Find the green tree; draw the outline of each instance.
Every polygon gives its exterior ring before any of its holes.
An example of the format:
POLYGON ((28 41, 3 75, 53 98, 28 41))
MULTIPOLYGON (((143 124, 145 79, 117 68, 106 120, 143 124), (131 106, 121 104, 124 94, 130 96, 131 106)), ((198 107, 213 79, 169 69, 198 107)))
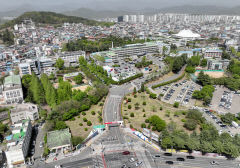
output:
POLYGON ((83 77, 81 73, 78 74, 78 75, 74 77, 74 81, 77 82, 75 83, 79 85, 83 83, 83 77))
POLYGON ((142 82, 141 87, 141 92, 144 92, 145 90, 144 84, 142 82))
POLYGON ((221 115, 221 120, 225 123, 230 125, 232 122, 232 120, 233 122, 235 118, 234 114, 228 113, 227 114, 221 115))
POLYGON ((58 104, 59 104, 64 101, 69 100, 71 99, 72 95, 72 87, 70 83, 66 81, 61 81, 59 84, 59 86, 57 90, 58 100, 58 104))
POLYGON ((55 66, 60 70, 62 70, 64 66, 64 60, 63 60, 60 58, 59 57, 56 61, 56 62, 55 66))
POLYGON ((196 129, 197 125, 197 122, 195 120, 189 119, 184 123, 184 127, 189 130, 191 131, 196 129))
POLYGON ((84 139, 80 136, 73 136, 71 140, 72 140, 72 144, 75 146, 77 146, 77 145, 82 143, 84 139))
POLYGON ((199 64, 203 67, 206 67, 207 65, 207 59, 202 59, 201 64, 199 64))
POLYGON ((200 85, 204 86, 207 85, 211 85, 211 77, 210 79, 209 75, 203 73, 205 72, 201 71, 198 76, 197 81, 200 85))
POLYGON ((30 90, 33 96, 33 99, 34 103, 41 104, 45 102, 45 98, 44 91, 43 87, 40 81, 37 76, 33 73, 32 76, 30 84, 30 90))
POLYGON ((56 121, 55 129, 58 130, 64 129, 68 127, 67 126, 65 122, 63 121, 56 121))

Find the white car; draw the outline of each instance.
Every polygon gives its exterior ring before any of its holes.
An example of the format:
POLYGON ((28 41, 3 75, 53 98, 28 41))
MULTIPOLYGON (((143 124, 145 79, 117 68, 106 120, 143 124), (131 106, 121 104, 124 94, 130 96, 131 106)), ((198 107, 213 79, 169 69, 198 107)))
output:
POLYGON ((135 161, 135 159, 134 158, 130 158, 129 161, 130 163, 131 161, 131 163, 135 161))

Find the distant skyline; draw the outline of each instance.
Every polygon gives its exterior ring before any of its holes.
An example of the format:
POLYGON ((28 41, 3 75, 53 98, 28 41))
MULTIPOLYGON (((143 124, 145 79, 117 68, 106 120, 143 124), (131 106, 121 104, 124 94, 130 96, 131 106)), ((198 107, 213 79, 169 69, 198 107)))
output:
POLYGON ((0 0, 0 12, 10 11, 20 7, 21 8, 29 8, 29 10, 42 10, 63 11, 72 10, 82 8, 88 8, 100 10, 138 10, 146 8, 150 8, 159 9, 167 7, 171 7, 185 5, 211 5, 223 7, 231 7, 240 6, 240 0, 200 0, 202 1, 196 0, 6 0, 0 0))

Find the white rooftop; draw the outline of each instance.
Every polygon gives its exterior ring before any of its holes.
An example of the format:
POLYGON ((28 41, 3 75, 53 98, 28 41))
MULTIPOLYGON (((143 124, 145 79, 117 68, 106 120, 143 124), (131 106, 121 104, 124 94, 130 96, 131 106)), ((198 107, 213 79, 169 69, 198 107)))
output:
POLYGON ((184 38, 198 38, 201 36, 199 34, 195 33, 194 33, 190 30, 184 30, 186 29, 182 30, 177 34, 176 35, 176 36, 184 38))

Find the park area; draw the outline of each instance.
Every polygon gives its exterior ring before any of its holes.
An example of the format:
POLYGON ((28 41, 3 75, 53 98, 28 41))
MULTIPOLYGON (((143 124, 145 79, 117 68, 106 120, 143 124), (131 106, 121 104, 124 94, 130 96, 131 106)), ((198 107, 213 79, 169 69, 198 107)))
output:
MULTIPOLYGON (((163 102, 157 99, 155 99, 149 98, 149 96, 146 92, 142 92, 142 93, 131 94, 125 97, 125 99, 122 105, 122 113, 125 124, 132 128, 136 129, 137 130, 142 131, 142 128, 146 128, 151 129, 155 131, 148 121, 149 118, 156 115, 166 122, 168 125, 171 121, 177 125, 178 129, 182 129, 189 133, 193 132, 186 129, 185 130, 184 124, 187 120, 185 115, 186 115, 188 109, 185 107, 181 106, 177 107, 173 105, 163 102)), ((197 126, 196 131, 199 132, 199 126, 197 126)))
POLYGON ((77 116, 73 119, 66 121, 65 121, 67 125, 70 129, 72 134, 72 136, 76 137, 80 137, 79 136, 85 139, 89 134, 91 132, 94 125, 101 125, 102 123, 102 115, 103 101, 102 101, 97 105, 92 105, 90 109, 86 111, 82 112, 77 116))

